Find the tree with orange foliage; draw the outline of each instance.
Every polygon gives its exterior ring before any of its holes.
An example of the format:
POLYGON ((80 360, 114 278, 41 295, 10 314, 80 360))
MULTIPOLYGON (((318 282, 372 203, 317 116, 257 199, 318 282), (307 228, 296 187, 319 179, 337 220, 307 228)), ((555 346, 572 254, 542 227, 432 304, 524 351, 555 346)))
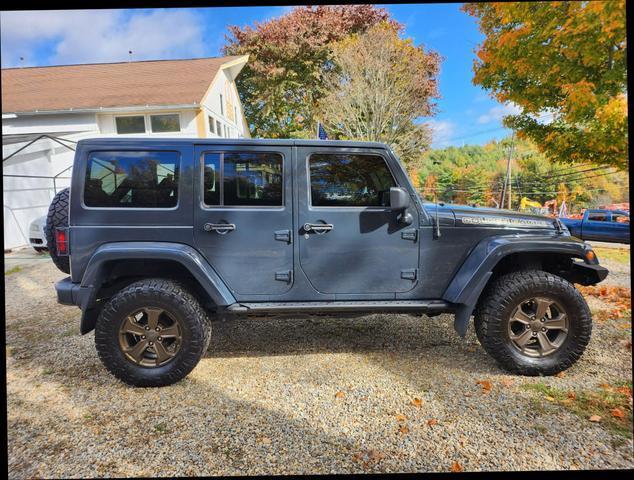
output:
POLYGON ((462 9, 479 20, 480 30, 487 36, 479 47, 474 65, 474 83, 488 89, 500 102, 512 102, 522 108, 521 114, 505 117, 505 124, 517 131, 520 137, 531 139, 551 159, 566 163, 583 162, 616 166, 623 170, 628 169, 626 25, 624 0, 604 1, 554 1, 550 2, 466 3, 462 9))

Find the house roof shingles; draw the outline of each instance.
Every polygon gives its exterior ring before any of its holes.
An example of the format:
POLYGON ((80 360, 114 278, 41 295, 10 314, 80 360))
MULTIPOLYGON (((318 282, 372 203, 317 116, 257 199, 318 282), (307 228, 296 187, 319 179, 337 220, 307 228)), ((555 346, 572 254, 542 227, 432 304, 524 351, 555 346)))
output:
POLYGON ((183 60, 146 61, 136 62, 2 69, 2 113, 91 109, 120 107, 199 104, 217 73, 222 65, 240 57, 220 57, 183 60))

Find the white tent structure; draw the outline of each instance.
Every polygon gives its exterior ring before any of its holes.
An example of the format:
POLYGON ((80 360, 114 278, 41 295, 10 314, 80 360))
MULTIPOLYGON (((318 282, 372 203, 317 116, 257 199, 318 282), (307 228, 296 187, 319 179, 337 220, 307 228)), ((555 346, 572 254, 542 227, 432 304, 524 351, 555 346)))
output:
POLYGON ((75 145, 78 135, 53 136, 56 134, 45 135, 20 135, 3 137, 3 198, 4 250, 29 245, 29 224, 35 219, 46 214, 51 201, 56 193, 69 185, 75 145))

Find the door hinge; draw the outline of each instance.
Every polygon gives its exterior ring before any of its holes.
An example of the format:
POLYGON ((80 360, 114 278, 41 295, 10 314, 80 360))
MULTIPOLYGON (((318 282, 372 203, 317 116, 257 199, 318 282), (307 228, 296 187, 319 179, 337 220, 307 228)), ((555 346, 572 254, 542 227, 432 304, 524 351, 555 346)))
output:
POLYGON ((289 230, 279 230, 274 232, 274 237, 276 241, 282 241, 290 244, 292 241, 291 231, 289 230))
POLYGON ((416 280, 417 276, 417 269, 404 269, 406 270, 401 270, 401 278, 404 279, 412 280, 416 280))
POLYGON ((288 283, 291 283, 292 279, 292 271, 290 270, 286 270, 288 271, 283 271, 275 272, 275 280, 280 281, 284 281, 288 283))
POLYGON ((409 229, 402 232, 401 233, 401 237, 402 239, 415 241, 417 240, 417 236, 418 230, 416 229, 409 229))

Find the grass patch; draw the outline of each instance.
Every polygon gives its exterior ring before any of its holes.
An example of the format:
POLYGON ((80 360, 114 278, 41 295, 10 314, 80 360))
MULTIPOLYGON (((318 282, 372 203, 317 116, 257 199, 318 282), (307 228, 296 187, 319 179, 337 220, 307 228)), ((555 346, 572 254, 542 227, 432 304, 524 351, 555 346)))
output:
POLYGON ((5 277, 6 275, 10 275, 16 273, 17 273, 23 270, 24 269, 20 266, 18 265, 6 271, 5 272, 5 277))
POLYGON ((629 265, 630 261, 630 250, 625 248, 613 248, 597 247, 593 249, 600 260, 605 259, 629 265))
POLYGON ((521 385, 523 389, 539 394, 544 400, 563 407, 587 421, 596 416, 600 417, 599 423, 609 430, 626 438, 632 438, 632 428, 633 422, 631 401, 632 395, 632 381, 622 381, 613 385, 601 384, 597 389, 580 391, 564 390, 555 387, 551 387, 541 382, 521 385))
POLYGON ((163 433, 167 431, 167 425, 164 423, 159 423, 154 426, 154 430, 159 433, 163 433))

